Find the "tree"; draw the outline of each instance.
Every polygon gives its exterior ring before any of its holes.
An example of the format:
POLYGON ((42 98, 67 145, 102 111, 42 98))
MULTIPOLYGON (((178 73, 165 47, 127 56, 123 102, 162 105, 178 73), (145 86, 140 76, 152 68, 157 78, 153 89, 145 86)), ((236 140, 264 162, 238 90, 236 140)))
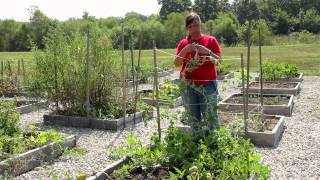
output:
POLYGON ((166 19, 168 14, 175 12, 183 12, 191 9, 192 4, 191 0, 158 0, 158 4, 161 5, 161 8, 159 13, 160 17, 162 20, 166 19))
POLYGON ((282 9, 277 9, 275 12, 273 19, 273 21, 272 28, 275 34, 283 34, 287 35, 289 33, 290 25, 290 18, 286 11, 280 10, 282 9))
POLYGON ((37 46, 38 48, 43 49, 44 47, 44 45, 43 38, 47 36, 50 29, 57 27, 58 22, 50 19, 44 14, 36 7, 33 7, 29 9, 31 15, 30 20, 31 33, 31 37, 34 42, 37 46))
POLYGON ((253 31, 253 41, 257 46, 259 43, 259 30, 260 28, 261 40, 261 45, 271 45, 271 39, 270 39, 272 34, 269 27, 268 26, 266 20, 262 19, 260 19, 254 23, 255 25, 253 31))
POLYGON ((167 16, 167 20, 164 21, 164 24, 166 36, 166 43, 168 47, 171 47, 176 45, 179 41, 181 39, 186 37, 186 30, 184 24, 184 20, 187 13, 172 13, 167 16))
POLYGON ((214 33, 220 41, 221 42, 227 45, 237 44, 238 38, 237 30, 239 26, 239 24, 235 16, 234 15, 229 13, 230 14, 224 14, 215 20, 214 20, 213 24, 214 29, 214 33))
POLYGON ((230 5, 228 1, 229 0, 196 0, 194 1, 193 10, 199 14, 203 22, 205 22, 209 20, 213 20, 217 18, 220 12, 221 13, 222 13, 230 11, 230 5))
POLYGON ((19 31, 20 26, 21 25, 13 20, 2 20, 4 21, 0 21, 0 50, 3 51, 11 51, 15 48, 14 47, 12 43, 13 42, 17 32, 19 31))
POLYGON ((257 6, 257 4, 255 0, 235 0, 233 4, 233 9, 241 25, 247 21, 251 21, 254 20, 259 19, 260 15, 259 10, 257 6))
POLYGON ((307 10, 304 15, 303 17, 302 28, 306 30, 313 33, 319 33, 320 31, 320 17, 315 8, 310 8, 312 9, 307 10))

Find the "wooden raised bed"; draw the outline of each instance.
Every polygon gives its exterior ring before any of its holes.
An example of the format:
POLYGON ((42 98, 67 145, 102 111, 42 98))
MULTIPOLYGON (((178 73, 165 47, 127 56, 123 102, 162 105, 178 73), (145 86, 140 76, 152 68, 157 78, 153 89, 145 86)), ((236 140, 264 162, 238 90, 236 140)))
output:
MULTIPOLYGON (((303 75, 305 74, 301 73, 300 74, 298 77, 290 78, 286 78, 284 77, 280 78, 276 78, 275 81, 290 82, 302 82, 303 80, 303 75)), ((260 77, 255 77, 255 80, 258 81, 260 80, 260 77)))
MULTIPOLYGON (((300 91, 301 86, 301 82, 277 82, 265 81, 267 82, 263 82, 263 93, 266 94, 284 94, 297 95, 300 91)), ((260 86, 259 82, 255 81, 256 82, 251 82, 249 85, 249 93, 260 93, 260 86)))
POLYGON ((65 138, 65 141, 61 142, 57 142, 51 143, 35 149, 29 151, 11 158, 9 158, 0 162, 0 175, 6 175, 17 176, 24 173, 29 171, 39 166, 43 163, 50 160, 54 159, 61 155, 64 151, 65 148, 68 148, 75 147, 76 143, 76 136, 72 135, 65 138))
MULTIPOLYGON (((137 112, 134 120, 134 114, 131 114, 125 118, 113 119, 105 119, 82 117, 67 116, 59 115, 44 115, 44 124, 49 125, 57 125, 69 127, 84 128, 100 129, 105 130, 109 130, 116 131, 120 130, 124 128, 131 127, 135 124, 133 123, 139 123, 143 121, 143 118, 144 112, 137 112)), ((149 114, 149 117, 153 117, 153 112, 149 114)))
MULTIPOLYGON (((276 115, 291 116, 293 110, 294 104, 293 99, 293 95, 276 95, 264 94, 263 97, 264 100, 263 111, 264 114, 272 115, 276 115)), ((243 94, 241 93, 236 93, 231 95, 219 103, 219 109, 222 111, 228 111, 236 113, 240 113, 243 112, 243 94)), ((249 100, 248 107, 249 111, 253 112, 257 112, 259 99, 258 94, 249 94, 249 100)))
POLYGON ((231 72, 227 74, 218 74, 217 80, 221 80, 234 78, 234 72, 231 72))

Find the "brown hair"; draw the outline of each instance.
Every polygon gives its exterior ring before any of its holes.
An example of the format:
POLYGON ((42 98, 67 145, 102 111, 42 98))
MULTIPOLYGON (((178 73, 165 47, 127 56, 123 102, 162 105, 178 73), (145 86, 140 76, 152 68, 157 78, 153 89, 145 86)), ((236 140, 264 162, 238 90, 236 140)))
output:
MULTIPOLYGON (((200 16, 196 13, 193 12, 191 13, 187 16, 186 15, 185 22, 185 26, 186 28, 195 21, 197 21, 201 23, 201 21, 200 16)), ((188 39, 192 37, 190 35, 189 34, 187 37, 188 39)))

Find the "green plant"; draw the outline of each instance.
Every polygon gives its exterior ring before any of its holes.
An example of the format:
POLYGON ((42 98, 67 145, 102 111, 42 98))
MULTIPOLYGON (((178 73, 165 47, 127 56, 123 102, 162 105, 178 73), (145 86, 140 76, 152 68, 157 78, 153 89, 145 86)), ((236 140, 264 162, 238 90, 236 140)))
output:
POLYGON ((12 101, 0 100, 0 136, 4 136, 5 135, 9 136, 13 136, 21 131, 20 128, 20 114, 14 109, 16 108, 15 103, 17 102, 12 101))
MULTIPOLYGON (((85 102, 86 96, 86 44, 86 32, 76 32, 68 36, 58 27, 50 33, 45 39, 45 49, 42 51, 34 49, 34 69, 33 73, 30 77, 30 82, 31 90, 34 95, 42 95, 46 97, 49 103, 53 104, 52 109, 56 114, 86 116, 85 102)), ((121 98, 117 93, 116 87, 120 77, 120 64, 118 60, 120 57, 119 52, 112 49, 110 40, 105 32, 96 28, 95 26, 91 26, 90 31, 90 56, 89 54, 90 63, 88 67, 90 71, 89 75, 90 107, 89 115, 95 117, 102 116, 109 116, 121 110, 121 98)))
MULTIPOLYGON (((159 99, 162 100, 167 100, 172 102, 173 101, 180 96, 180 91, 179 86, 175 84, 168 79, 166 79, 163 83, 159 85, 159 99)), ((155 97, 155 92, 148 94, 149 97, 155 97)))
POLYGON ((79 157, 85 155, 88 151, 88 150, 82 147, 80 147, 79 145, 70 149, 69 148, 64 151, 64 155, 75 157, 79 157))
POLYGON ((159 142, 157 138, 153 137, 151 147, 144 147, 138 139, 131 137, 127 139, 128 146, 113 149, 112 153, 120 154, 122 155, 117 157, 119 158, 125 155, 132 155, 132 162, 128 165, 115 172, 118 175, 125 179, 130 173, 133 168, 141 166, 146 167, 152 167, 155 165, 160 164, 171 169, 169 173, 171 179, 247 179, 251 178, 256 179, 266 179, 270 176, 268 166, 261 164, 260 156, 255 153, 255 148, 249 141, 239 137, 234 137, 232 132, 223 128, 218 131, 209 131, 205 130, 197 136, 172 127, 168 131, 167 135, 163 141, 159 142))
POLYGON ((296 77, 299 75, 297 66, 293 64, 283 63, 273 63, 269 61, 267 61, 263 63, 263 76, 264 80, 269 81, 273 81, 277 79, 277 78, 286 77, 284 78, 296 77))
POLYGON ((221 64, 217 66, 218 70, 217 68, 218 72, 218 74, 220 74, 224 75, 229 73, 231 71, 227 70, 232 66, 229 64, 221 64))

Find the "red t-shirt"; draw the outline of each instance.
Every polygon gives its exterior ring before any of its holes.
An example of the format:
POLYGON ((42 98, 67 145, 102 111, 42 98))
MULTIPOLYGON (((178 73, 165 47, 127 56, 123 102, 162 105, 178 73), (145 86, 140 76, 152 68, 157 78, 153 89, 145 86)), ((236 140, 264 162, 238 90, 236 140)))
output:
MULTIPOLYGON (((185 78, 198 85, 202 85, 207 83, 208 81, 212 80, 216 80, 217 76, 217 72, 215 64, 210 61, 206 61, 205 63, 197 67, 197 68, 190 72, 186 71, 186 68, 189 60, 195 56, 195 51, 193 50, 189 52, 184 56, 184 58, 183 63, 180 70, 180 78, 185 78)), ((198 40, 196 41, 191 40, 191 38, 186 39, 182 39, 179 43, 176 50, 176 54, 177 56, 180 52, 185 46, 194 42, 201 45, 206 47, 216 54, 220 54, 221 52, 221 48, 218 42, 214 36, 204 35, 198 40)), ((207 56, 207 54, 203 54, 199 53, 198 55, 199 57, 203 56, 207 56)), ((209 58, 206 58, 206 60, 209 60, 209 58)))

